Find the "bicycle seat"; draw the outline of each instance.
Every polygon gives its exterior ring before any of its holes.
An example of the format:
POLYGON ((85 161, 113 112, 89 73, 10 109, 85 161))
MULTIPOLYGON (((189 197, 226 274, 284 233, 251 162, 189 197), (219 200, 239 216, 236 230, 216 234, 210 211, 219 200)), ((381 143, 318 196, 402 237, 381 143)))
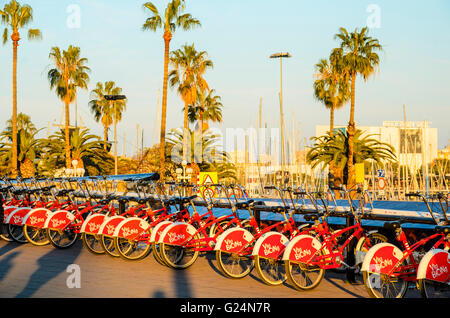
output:
POLYGON ((388 221, 384 223, 383 227, 386 229, 391 230, 395 230, 399 228, 401 228, 401 223, 404 223, 401 221, 388 221))
POLYGON ((446 235, 450 234, 450 226, 436 226, 434 229, 436 233, 441 233, 445 235, 446 235))
POLYGON ((249 207, 254 201, 254 200, 249 199, 251 200, 248 200, 244 202, 240 202, 236 203, 236 208, 241 209, 245 209, 249 207))
POLYGON ((185 204, 189 203, 189 202, 197 197, 197 195, 191 195, 193 196, 184 197, 180 198, 181 202, 181 203, 185 204))
POLYGON ((270 211, 276 213, 280 213, 285 211, 287 209, 283 206, 272 206, 271 208, 270 206, 270 211))
POLYGON ((322 214, 320 213, 318 214, 310 214, 304 215, 305 222, 306 221, 314 221, 318 220, 321 215, 322 217, 322 214))
POLYGON ((125 196, 120 196, 115 199, 120 203, 126 203, 130 201, 130 198, 125 196))

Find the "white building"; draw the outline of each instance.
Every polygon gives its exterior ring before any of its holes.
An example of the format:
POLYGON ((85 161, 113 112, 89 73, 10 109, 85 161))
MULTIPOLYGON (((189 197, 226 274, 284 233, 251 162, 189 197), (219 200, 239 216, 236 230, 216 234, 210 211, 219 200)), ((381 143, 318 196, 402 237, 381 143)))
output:
MULTIPOLYGON (((363 131, 363 135, 371 134, 375 138, 382 142, 390 144, 395 148, 395 152, 400 165, 408 165, 412 172, 422 167, 423 161, 427 164, 431 163, 438 155, 438 129, 430 127, 430 122, 424 121, 423 122, 383 121, 383 126, 357 126, 356 128, 363 131)), ((316 136, 321 136, 329 132, 329 125, 318 125, 316 128, 316 136)), ((347 126, 335 126, 334 131, 344 129, 347 126)))

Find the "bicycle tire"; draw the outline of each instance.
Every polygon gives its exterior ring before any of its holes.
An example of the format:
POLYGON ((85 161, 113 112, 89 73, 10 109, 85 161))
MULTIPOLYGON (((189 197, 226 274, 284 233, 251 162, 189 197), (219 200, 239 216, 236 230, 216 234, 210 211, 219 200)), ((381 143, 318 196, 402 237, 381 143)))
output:
POLYGON ((256 269, 261 280, 266 284, 270 286, 277 286, 282 284, 286 279, 285 267, 282 260, 278 259, 272 259, 261 257, 257 255, 254 260, 256 269))
POLYGON ((363 271, 363 280, 366 290, 371 298, 403 298, 408 288, 408 283, 404 280, 400 278, 392 277, 387 277, 387 275, 382 276, 379 274, 366 271, 363 271))
POLYGON ((28 243, 28 241, 24 235, 23 229, 23 225, 8 224, 7 229, 9 235, 13 240, 14 241, 22 244, 27 243, 28 243))
POLYGON ((161 252, 160 250, 161 248, 159 243, 153 242, 152 243, 152 253, 155 259, 159 264, 163 265, 168 266, 165 262, 162 256, 161 257, 161 252))
POLYGON ((86 232, 82 233, 81 238, 85 247, 89 250, 88 251, 95 255, 101 255, 105 254, 105 251, 100 241, 100 238, 98 234, 93 234, 85 233, 86 232))
POLYGON ((310 290, 315 288, 319 285, 323 278, 325 274, 325 270, 317 266, 310 266, 306 264, 294 262, 290 260, 285 260, 285 268, 286 276, 290 284, 294 286, 298 290, 310 290), (297 273, 300 274, 300 278, 297 278, 297 273), (315 271, 317 274, 313 277, 315 271))
MULTIPOLYGON (((160 252, 163 260, 165 264, 172 268, 177 269, 185 269, 189 267, 194 264, 198 257, 199 253, 196 246, 185 247, 185 246, 172 245, 165 243, 160 243, 160 252)), ((199 239, 199 234, 195 234, 187 243, 190 241, 199 239)))
POLYGON ((64 249, 69 248, 75 244, 78 238, 78 233, 74 232, 70 230, 55 230, 48 228, 47 229, 47 234, 49 238, 51 244, 55 247, 60 249, 64 249), (64 241, 62 240, 65 239, 64 241))
POLYGON ((448 282, 446 283, 441 283, 433 281, 426 279, 419 279, 418 282, 418 288, 423 298, 445 298, 449 299, 450 297, 450 286, 448 282))
POLYGON ((120 257, 120 256, 116 249, 114 242, 114 237, 109 236, 105 235, 101 235, 100 237, 100 241, 102 246, 106 253, 107 254, 112 257, 116 258, 120 257))
POLYGON ((220 269, 227 277, 235 279, 239 279, 244 277, 248 275, 252 271, 254 267, 254 258, 250 255, 239 255, 236 253, 228 253, 217 249, 216 254, 216 259, 220 269))
POLYGON ((23 231, 24 235, 28 242, 36 246, 42 246, 46 245, 50 243, 50 241, 48 237, 46 229, 42 228, 33 227, 26 224, 23 227, 23 231))
POLYGON ((132 240, 124 238, 119 237, 115 237, 114 240, 115 247, 120 257, 127 260, 138 260, 142 259, 148 255, 152 247, 150 243, 137 240, 132 240))

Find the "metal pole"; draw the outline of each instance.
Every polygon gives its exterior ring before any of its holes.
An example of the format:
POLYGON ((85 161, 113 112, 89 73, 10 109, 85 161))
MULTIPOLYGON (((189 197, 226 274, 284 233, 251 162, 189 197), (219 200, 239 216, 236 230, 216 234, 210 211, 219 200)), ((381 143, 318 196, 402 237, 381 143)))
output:
POLYGON ((285 162, 284 145, 285 140, 284 137, 284 129, 283 110, 283 90, 282 71, 282 57, 280 57, 280 107, 281 127, 281 169, 284 174, 284 160, 285 162))

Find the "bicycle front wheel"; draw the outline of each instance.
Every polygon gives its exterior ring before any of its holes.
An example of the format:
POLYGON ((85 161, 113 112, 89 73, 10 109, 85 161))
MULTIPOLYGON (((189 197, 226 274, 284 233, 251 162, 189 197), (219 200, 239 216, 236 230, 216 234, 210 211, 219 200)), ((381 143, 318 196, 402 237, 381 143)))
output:
POLYGON ((323 278, 326 270, 315 265, 310 265, 303 263, 294 262, 290 260, 285 260, 285 269, 286 275, 289 281, 296 289, 301 290, 310 290, 318 286, 323 278))
POLYGON ((255 266, 259 276, 264 283, 271 286, 276 286, 282 284, 286 279, 285 267, 282 260, 261 257, 259 256, 255 256, 255 266))
POLYGON ((444 283, 433 281, 426 279, 420 279, 418 282, 418 287, 421 293, 422 297, 427 298, 445 298, 449 299, 450 297, 450 286, 448 282, 444 283))
POLYGON ((50 243, 47 233, 46 229, 30 226, 26 224, 23 227, 23 233, 26 239, 32 244, 38 246, 42 246, 46 245, 50 243))
POLYGON ((107 254, 113 257, 118 257, 120 256, 118 252, 114 243, 114 237, 109 236, 105 235, 101 235, 100 238, 100 242, 103 248, 107 254))
POLYGON ((226 276, 230 278, 237 279, 242 278, 248 275, 252 270, 254 266, 254 258, 250 255, 240 255, 236 253, 231 253, 218 250, 216 252, 216 259, 218 263, 220 269, 226 276))

